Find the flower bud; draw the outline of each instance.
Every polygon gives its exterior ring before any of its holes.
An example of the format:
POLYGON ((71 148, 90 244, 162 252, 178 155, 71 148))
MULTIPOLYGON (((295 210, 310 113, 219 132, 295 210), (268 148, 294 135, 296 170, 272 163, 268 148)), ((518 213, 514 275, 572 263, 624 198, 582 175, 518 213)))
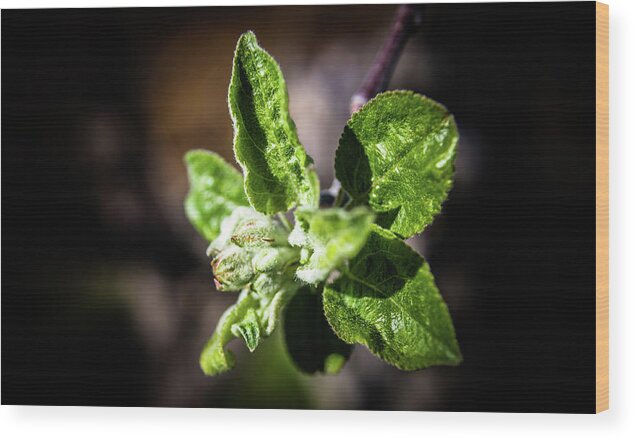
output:
POLYGON ((223 291, 228 291, 239 290, 243 288, 255 277, 255 273, 252 262, 253 256, 252 252, 243 249, 234 245, 230 245, 218 253, 211 263, 214 275, 214 282, 218 290, 223 291))
POLYGON ((261 272, 281 271, 290 264, 299 260, 299 253, 298 249, 289 247, 280 247, 278 248, 267 248, 261 249, 254 254, 254 267, 256 271, 261 272))
POLYGON ((267 220, 267 217, 259 213, 248 207, 237 207, 232 213, 232 214, 224 219, 221 224, 221 229, 220 233, 215 240, 211 242, 207 250, 207 255, 214 258, 224 249, 231 244, 231 239, 236 229, 243 223, 247 221, 254 220, 260 221, 263 219, 267 220))
POLYGON ((287 237, 288 233, 279 224, 267 217, 266 216, 248 218, 240 222, 236 227, 231 237, 231 242, 241 247, 248 248, 252 248, 270 246, 283 246, 288 245, 287 237))

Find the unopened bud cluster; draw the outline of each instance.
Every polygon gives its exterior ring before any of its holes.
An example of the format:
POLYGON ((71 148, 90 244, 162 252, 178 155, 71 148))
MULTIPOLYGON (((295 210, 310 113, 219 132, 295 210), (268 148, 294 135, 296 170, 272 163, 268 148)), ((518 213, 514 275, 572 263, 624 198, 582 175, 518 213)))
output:
POLYGON ((284 227, 274 220, 248 208, 239 207, 221 224, 221 232, 217 239, 211 243, 207 251, 212 260, 211 264, 217 289, 221 291, 234 291, 242 289, 250 284, 263 285, 276 273, 283 274, 293 264, 299 261, 299 250, 290 246, 288 242, 288 233, 284 227))

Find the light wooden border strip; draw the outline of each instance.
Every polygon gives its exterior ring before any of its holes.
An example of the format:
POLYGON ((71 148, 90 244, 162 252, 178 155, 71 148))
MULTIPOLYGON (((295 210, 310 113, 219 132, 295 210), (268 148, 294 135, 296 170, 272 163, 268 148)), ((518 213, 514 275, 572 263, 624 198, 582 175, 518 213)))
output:
POLYGON ((596 158, 596 372, 596 413, 609 409, 609 10, 608 5, 596 2, 596 9, 596 158))

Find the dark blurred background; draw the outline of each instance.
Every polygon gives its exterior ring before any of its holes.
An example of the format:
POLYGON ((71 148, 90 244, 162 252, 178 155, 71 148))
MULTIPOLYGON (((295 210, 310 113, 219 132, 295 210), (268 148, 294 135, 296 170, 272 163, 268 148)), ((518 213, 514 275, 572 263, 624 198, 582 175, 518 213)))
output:
POLYGON ((216 378, 205 378, 198 368, 198 354, 222 312, 236 297, 214 292, 204 244, 187 222, 181 206, 187 187, 182 155, 191 148, 211 148, 231 160, 232 131, 226 100, 234 44, 241 32, 252 28, 263 46, 279 60, 288 82, 291 110, 304 145, 316 161, 323 186, 331 184, 336 143, 348 116, 348 100, 361 82, 390 25, 396 5, 40 10, 2 10, 2 404, 307 408, 488 411, 594 411, 595 158, 594 141, 594 2, 579 3, 439 4, 424 7, 422 30, 410 40, 389 87, 416 90, 444 103, 454 114, 461 132, 455 186, 437 222, 411 244, 427 257, 452 314, 465 360, 459 367, 436 367, 417 372, 401 372, 380 361, 358 346, 340 376, 311 378, 294 372, 277 334, 251 355, 239 342, 230 345, 239 358, 236 370, 216 378))

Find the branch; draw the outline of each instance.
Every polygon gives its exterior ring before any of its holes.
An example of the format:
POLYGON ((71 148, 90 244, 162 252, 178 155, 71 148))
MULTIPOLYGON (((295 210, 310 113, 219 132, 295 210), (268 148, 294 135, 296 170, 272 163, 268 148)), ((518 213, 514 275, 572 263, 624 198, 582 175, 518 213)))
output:
POLYGON ((415 31, 420 23, 421 13, 421 5, 406 4, 399 6, 391 30, 384 43, 377 55, 361 86, 351 99, 350 108, 351 114, 357 111, 377 94, 385 90, 390 80, 397 62, 408 39, 415 31))
MULTIPOLYGON (((350 104, 350 110, 351 114, 357 111, 377 94, 385 90, 390 80, 398 60, 409 37, 415 32, 421 21, 421 5, 404 4, 398 7, 390 32, 378 53, 360 88, 353 94, 350 104)), ((347 201, 340 183, 336 177, 330 188, 321 191, 320 205, 341 205, 347 201)))

